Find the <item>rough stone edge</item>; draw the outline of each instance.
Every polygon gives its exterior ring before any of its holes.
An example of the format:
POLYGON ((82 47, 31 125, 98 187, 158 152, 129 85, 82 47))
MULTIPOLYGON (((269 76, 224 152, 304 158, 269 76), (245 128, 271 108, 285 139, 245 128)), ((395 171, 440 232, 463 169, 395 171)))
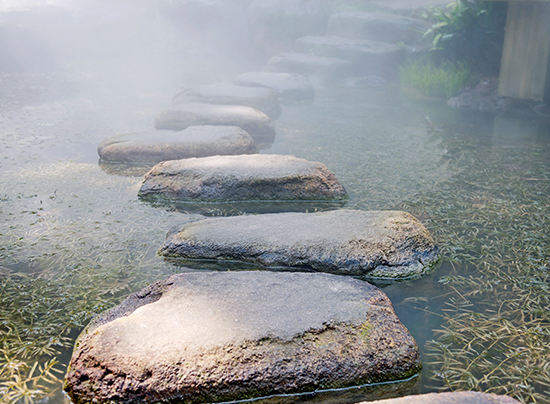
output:
MULTIPOLYGON (((270 204, 287 204, 291 205, 308 204, 313 204, 341 206, 345 205, 349 200, 349 194, 341 182, 337 179, 335 174, 327 168, 324 164, 313 161, 311 163, 320 165, 317 167, 313 167, 314 172, 306 175, 290 175, 274 179, 259 179, 255 182, 263 182, 270 183, 272 187, 276 187, 281 184, 292 183, 296 181, 305 183, 304 185, 320 178, 333 181, 337 185, 329 187, 334 189, 330 195, 319 195, 319 198, 303 199, 296 198, 288 199, 260 199, 260 197, 252 199, 233 199, 203 200, 202 198, 192 199, 181 199, 175 196, 165 194, 157 192, 141 192, 148 178, 150 171, 145 174, 142 184, 138 192, 138 196, 141 200, 152 203, 189 205, 200 204, 216 205, 233 204, 248 204, 260 206, 270 204), (341 188, 341 193, 337 188, 341 188)), ((252 182, 239 181, 232 185, 252 188, 252 182)), ((326 181, 318 181, 322 184, 328 185, 326 181)))
MULTIPOLYGON (((398 335, 404 335, 412 340, 412 346, 403 346, 409 351, 409 355, 402 355, 398 358, 413 357, 411 361, 402 360, 395 366, 395 357, 385 358, 389 367, 393 363, 396 368, 380 377, 366 373, 361 377, 355 378, 351 375, 345 379, 330 380, 331 371, 315 375, 322 380, 314 380, 309 384, 295 386, 294 379, 286 381, 290 388, 283 386, 281 391, 275 391, 267 385, 250 393, 243 391, 232 392, 231 388, 239 388, 239 380, 235 381, 236 386, 226 386, 227 391, 215 395, 211 393, 193 395, 193 399, 184 396, 160 397, 156 394, 152 399, 148 396, 140 398, 136 397, 130 398, 129 402, 136 402, 136 398, 147 403, 165 402, 174 403, 184 402, 189 403, 224 402, 238 400, 246 400, 266 398, 273 395, 300 394, 306 388, 313 392, 373 385, 405 382, 418 376, 422 368, 420 354, 415 340, 405 326, 400 322, 389 298, 379 290, 386 303, 379 306, 379 310, 373 313, 368 312, 365 320, 359 325, 324 323, 322 328, 309 330, 295 336, 289 341, 269 337, 256 341, 246 341, 236 345, 232 344, 205 350, 203 357, 216 357, 235 349, 244 351, 244 357, 262 360, 266 358, 265 363, 271 363, 269 356, 270 352, 277 360, 277 355, 288 346, 298 354, 291 356, 309 355, 309 349, 302 353, 302 346, 306 340, 314 341, 316 346, 319 337, 331 339, 334 333, 340 348, 346 348, 346 343, 342 343, 342 337, 348 339, 348 345, 356 336, 363 337, 356 340, 369 344, 369 337, 373 326, 372 321, 383 323, 384 311, 397 320, 398 335), (268 352, 262 357, 262 351, 268 352), (273 348, 261 349, 266 346, 273 348)), ((158 301, 167 289, 187 274, 177 274, 148 286, 141 290, 132 294, 120 304, 97 316, 79 336, 75 345, 75 350, 79 348, 79 343, 91 333, 102 325, 122 317, 126 317, 140 307, 158 301)), ((374 328, 381 334, 377 337, 383 341, 383 328, 374 328)), ((86 398, 77 401, 71 396, 75 403, 87 403, 86 398)), ((384 358, 379 358, 375 364, 384 365, 384 358)), ((64 379, 64 390, 68 391, 68 379, 64 379)), ((383 350, 377 356, 384 357, 388 353, 383 350)), ((68 366, 67 375, 72 371, 68 366)), ((309 374, 299 376, 308 378, 309 374)), ((280 359, 289 355, 280 355, 280 359)), ((322 350, 320 358, 323 362, 322 350)), ((390 355, 397 353, 392 350, 390 355)))
MULTIPOLYGON (((432 272, 438 267, 442 260, 439 247, 435 243, 432 250, 424 254, 413 263, 405 265, 399 265, 391 266, 379 265, 371 270, 367 273, 351 273, 345 270, 331 271, 322 271, 309 266, 300 267, 288 266, 270 266, 259 263, 255 257, 213 259, 207 258, 190 258, 178 256, 173 253, 166 254, 163 250, 168 240, 176 236, 189 222, 173 226, 167 233, 165 241, 162 246, 158 249, 157 254, 174 263, 186 263, 191 267, 194 263, 203 262, 229 263, 238 262, 242 262, 259 269, 263 269, 289 271, 311 271, 343 276, 353 276, 366 281, 382 284, 415 279, 432 272), (395 276, 388 276, 387 269, 392 267, 392 272, 395 276)), ((431 234, 426 230, 431 238, 431 234)))
MULTIPOLYGON (((373 401, 368 403, 393 404, 518 404, 520 402, 508 396, 489 393, 466 391, 461 392, 453 392, 431 393, 388 399, 373 401)), ((361 402, 360 404, 369 404, 366 402, 361 402)))

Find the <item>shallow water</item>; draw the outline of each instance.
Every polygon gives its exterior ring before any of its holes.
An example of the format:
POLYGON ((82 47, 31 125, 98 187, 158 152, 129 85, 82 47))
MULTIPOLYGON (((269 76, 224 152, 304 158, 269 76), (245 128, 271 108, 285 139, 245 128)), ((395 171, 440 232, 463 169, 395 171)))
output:
MULTIPOLYGON (((423 392, 441 389, 477 389, 511 394, 526 401, 547 402, 550 355, 549 295, 550 263, 550 126, 540 122, 453 111, 443 103, 407 98, 396 85, 376 82, 364 87, 343 84, 318 90, 314 103, 286 106, 276 125, 278 138, 270 149, 261 152, 290 154, 327 164, 351 194, 346 209, 405 209, 416 215, 432 232, 443 252, 443 264, 424 278, 382 286, 391 299, 400 318, 415 337, 423 354, 424 372, 406 388, 423 392)), ((114 175, 98 165, 96 147, 103 139, 114 134, 152 128, 154 117, 167 106, 175 91, 131 92, 122 96, 109 91, 109 83, 96 79, 93 83, 71 76, 44 74, 3 77, 13 84, 0 116, 1 175, 0 180, 0 319, 0 360, 2 384, 28 375, 31 364, 57 358, 60 378, 68 362, 74 339, 92 316, 120 302, 128 293, 177 272, 186 271, 155 255, 168 230, 187 216, 182 211, 154 207, 136 199, 141 177, 114 175)), ((290 401, 355 402, 373 397, 368 388, 325 395, 298 397, 290 401)), ((44 402, 59 403, 65 400, 59 393, 44 402)), ((404 394, 397 388, 388 395, 404 394)))

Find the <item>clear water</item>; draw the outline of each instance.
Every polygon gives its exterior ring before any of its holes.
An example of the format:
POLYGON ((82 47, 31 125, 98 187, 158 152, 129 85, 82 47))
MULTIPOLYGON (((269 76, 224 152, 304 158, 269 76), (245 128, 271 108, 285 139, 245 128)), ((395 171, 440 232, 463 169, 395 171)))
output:
MULTIPOLYGON (((543 122, 450 110, 444 103, 409 98, 394 84, 371 82, 371 86, 349 83, 318 90, 314 103, 286 106, 276 125, 278 135, 273 146, 261 153, 283 153, 326 163, 350 193, 349 209, 405 209, 416 215, 432 232, 443 252, 443 264, 424 278, 383 286, 401 319, 415 337, 423 355, 424 372, 405 386, 387 386, 386 396, 451 389, 471 389, 507 393, 525 401, 550 402, 547 382, 550 359, 550 214, 550 126, 543 122)), ((27 377, 31 365, 56 358, 61 379, 77 334, 92 316, 118 303, 131 292, 174 273, 189 270, 172 265, 155 255, 169 228, 185 218, 185 213, 151 206, 136 199, 142 178, 118 174, 99 164, 95 147, 109 135, 152 128, 155 116, 167 106, 177 89, 158 82, 137 81, 124 69, 92 64, 48 73, 6 73, 0 78, 3 92, 0 116, 0 340, 0 366, 4 365, 0 374, 0 389, 18 376, 27 377)), ((277 399, 277 401, 354 402, 381 396, 366 388, 340 392, 277 399)), ((222 74, 194 68, 182 75, 181 84, 225 81, 245 69, 236 66, 222 74)), ((60 403, 67 399, 58 393, 42 402, 60 403)))

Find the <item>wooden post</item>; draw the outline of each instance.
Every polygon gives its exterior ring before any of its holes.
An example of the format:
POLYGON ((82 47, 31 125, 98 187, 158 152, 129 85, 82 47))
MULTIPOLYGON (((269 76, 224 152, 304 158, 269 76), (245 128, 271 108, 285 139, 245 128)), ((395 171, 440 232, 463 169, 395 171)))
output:
POLYGON ((504 46, 502 58, 498 92, 499 96, 550 102, 550 82, 549 64, 550 52, 550 3, 546 1, 509 1, 504 46))

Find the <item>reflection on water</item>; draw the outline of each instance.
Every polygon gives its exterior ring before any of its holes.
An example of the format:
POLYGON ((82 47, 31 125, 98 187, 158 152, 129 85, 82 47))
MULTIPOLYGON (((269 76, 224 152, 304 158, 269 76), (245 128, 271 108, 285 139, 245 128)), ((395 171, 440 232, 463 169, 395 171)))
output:
MULTIPOLYGON (((319 90, 315 103, 286 107, 276 125, 278 133, 275 143, 266 153, 286 153, 325 163, 345 186, 350 196, 347 209, 405 209, 418 216, 433 233, 444 254, 444 263, 437 271, 422 278, 384 287, 403 322, 417 339, 423 355, 424 370, 413 389, 430 392, 439 388, 480 389, 546 401, 550 338, 549 312, 550 286, 550 128, 545 123, 454 111, 441 104, 425 104, 403 98, 397 89, 389 86, 368 88, 339 87, 333 91, 319 90)), ((155 114, 172 94, 144 97, 108 98, 85 94, 24 108, 7 106, 0 116, 0 145, 2 149, 0 187, 1 230, 0 235, 0 331, 0 365, 19 363, 17 367, 2 367, 1 379, 26 376, 35 360, 58 359, 57 369, 64 370, 75 336, 93 315, 121 301, 127 294, 177 271, 190 271, 155 256, 168 230, 186 217, 185 212, 155 208, 136 199, 141 178, 116 175, 97 164, 96 146, 105 138, 119 131, 130 131, 152 125, 155 114)), ((290 401, 315 402, 356 402, 373 396, 361 389, 331 395, 301 396, 290 401)), ((63 402, 59 394, 48 402, 63 402)))

